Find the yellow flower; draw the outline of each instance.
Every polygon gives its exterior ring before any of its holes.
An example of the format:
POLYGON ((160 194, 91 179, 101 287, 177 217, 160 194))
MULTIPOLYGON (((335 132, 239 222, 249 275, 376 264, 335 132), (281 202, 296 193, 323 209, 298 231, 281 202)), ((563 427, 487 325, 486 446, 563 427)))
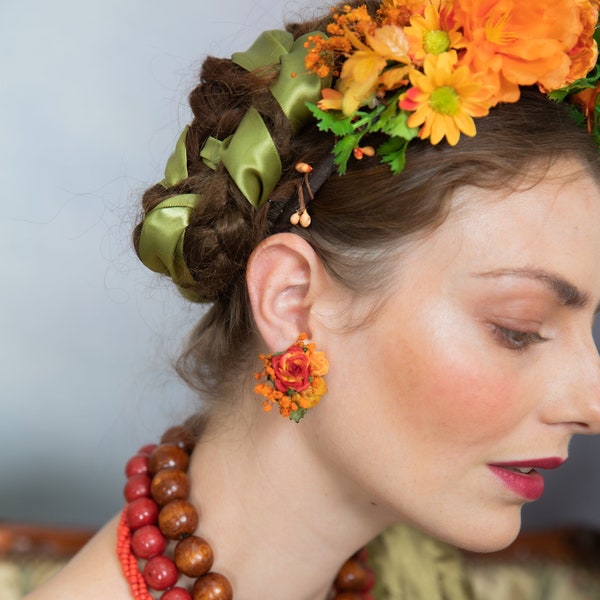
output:
POLYGON ((407 64, 411 62, 408 52, 408 41, 402 29, 391 25, 378 28, 372 35, 366 34, 364 44, 354 37, 351 37, 354 46, 359 48, 345 61, 337 87, 338 91, 343 94, 342 109, 345 115, 349 115, 356 111, 360 105, 368 101, 374 94, 381 83, 389 90, 392 80, 400 81, 406 76, 407 68, 402 66, 401 72, 394 77, 387 74, 383 81, 379 78, 389 63, 402 63, 407 64))
POLYGON ((462 36, 457 27, 449 17, 448 7, 444 5, 439 8, 430 3, 426 8, 423 15, 413 15, 410 20, 411 25, 404 30, 410 45, 411 55, 415 61, 421 62, 427 54, 438 54, 461 47, 462 36))
POLYGON ((462 133, 469 136, 474 136, 476 132, 473 117, 485 116, 489 111, 489 104, 481 99, 480 86, 467 67, 456 67, 457 59, 456 52, 452 51, 438 55, 427 55, 424 62, 424 73, 412 71, 409 77, 413 86, 401 98, 400 107, 405 110, 414 111, 410 116, 407 123, 410 128, 422 126, 418 136, 423 139, 430 138, 431 144, 437 144, 445 137, 450 145, 456 145, 462 133))

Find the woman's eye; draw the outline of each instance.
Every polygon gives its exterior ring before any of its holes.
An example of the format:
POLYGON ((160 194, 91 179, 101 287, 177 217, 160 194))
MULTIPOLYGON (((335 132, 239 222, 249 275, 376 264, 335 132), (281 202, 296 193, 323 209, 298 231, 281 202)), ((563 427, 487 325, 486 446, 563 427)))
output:
POLYGON ((512 350, 523 350, 532 344, 544 342, 547 338, 542 337, 538 332, 529 332, 513 330, 508 328, 497 325, 493 325, 493 330, 495 335, 502 345, 512 350))

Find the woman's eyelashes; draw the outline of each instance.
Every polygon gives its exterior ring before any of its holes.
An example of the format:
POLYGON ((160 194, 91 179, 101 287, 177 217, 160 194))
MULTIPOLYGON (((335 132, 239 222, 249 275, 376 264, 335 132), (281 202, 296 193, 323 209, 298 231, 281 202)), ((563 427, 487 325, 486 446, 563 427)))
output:
POLYGON ((504 347, 511 350, 519 351, 523 351, 532 345, 541 343, 548 340, 537 332, 517 330, 495 324, 491 324, 492 329, 495 339, 504 347))

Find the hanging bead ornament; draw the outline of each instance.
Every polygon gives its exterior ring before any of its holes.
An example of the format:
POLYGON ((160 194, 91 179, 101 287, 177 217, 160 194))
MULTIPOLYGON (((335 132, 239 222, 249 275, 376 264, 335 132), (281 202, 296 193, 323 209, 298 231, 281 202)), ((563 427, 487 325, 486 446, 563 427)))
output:
MULTIPOLYGON (((213 551, 208 542, 195 533, 199 522, 198 512, 188 499, 190 487, 187 471, 191 451, 194 445, 192 433, 185 427, 176 427, 167 431, 161 440, 161 445, 145 445, 128 461, 125 469, 127 481, 124 487, 124 495, 127 503, 122 513, 117 532, 117 554, 134 600, 155 600, 150 590, 161 592, 159 600, 233 600, 232 585, 224 575, 211 571, 214 559, 213 551), (181 575, 195 579, 189 590, 180 581, 181 575), (169 547, 175 543, 172 553, 169 547)), ((375 600, 370 592, 375 583, 373 571, 366 565, 366 550, 362 549, 345 562, 336 577, 328 600, 375 600)))

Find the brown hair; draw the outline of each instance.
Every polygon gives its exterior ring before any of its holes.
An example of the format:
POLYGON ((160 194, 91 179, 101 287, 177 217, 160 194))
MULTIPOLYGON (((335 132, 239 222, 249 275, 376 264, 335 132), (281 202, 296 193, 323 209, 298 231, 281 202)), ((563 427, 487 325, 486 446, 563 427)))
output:
MULTIPOLYGON (((245 267, 252 250, 266 237, 276 232, 272 224, 278 205, 294 196, 298 176, 293 167, 299 161, 317 164, 330 151, 333 140, 310 124, 293 136, 289 123, 268 88, 273 75, 246 71, 226 59, 208 57, 202 67, 199 84, 189 95, 194 117, 186 140, 189 178, 167 191, 159 184, 146 191, 142 201, 144 214, 170 195, 189 193, 202 194, 186 232, 184 246, 185 261, 196 283, 195 294, 212 304, 189 338, 188 346, 177 364, 179 373, 190 385, 213 397, 229 393, 234 379, 230 365, 235 364, 237 373, 252 371, 256 335, 245 283, 245 267), (268 204, 258 211, 245 199, 221 165, 213 172, 199 158, 201 148, 209 135, 222 140, 233 133, 250 106, 257 108, 268 126, 282 161, 283 175, 268 204)), ((309 207, 313 222, 307 230, 297 227, 292 229, 309 241, 334 278, 358 295, 385 285, 386 261, 381 259, 405 239, 438 226, 446 216, 453 191, 466 184, 487 189, 512 189, 531 165, 539 165, 542 176, 559 157, 573 156, 596 176, 600 178, 596 148, 589 135, 572 121, 565 105, 552 102, 536 90, 524 89, 518 103, 496 106, 488 116, 477 120, 477 135, 471 139, 463 136, 456 147, 414 140, 408 148, 406 168, 397 176, 375 158, 352 161, 345 176, 331 175, 309 207)), ((288 26, 295 37, 316 29, 324 29, 329 19, 288 26)), ((380 3, 368 0, 369 10, 375 11, 380 3)), ((141 225, 133 232, 136 249, 141 225)))

